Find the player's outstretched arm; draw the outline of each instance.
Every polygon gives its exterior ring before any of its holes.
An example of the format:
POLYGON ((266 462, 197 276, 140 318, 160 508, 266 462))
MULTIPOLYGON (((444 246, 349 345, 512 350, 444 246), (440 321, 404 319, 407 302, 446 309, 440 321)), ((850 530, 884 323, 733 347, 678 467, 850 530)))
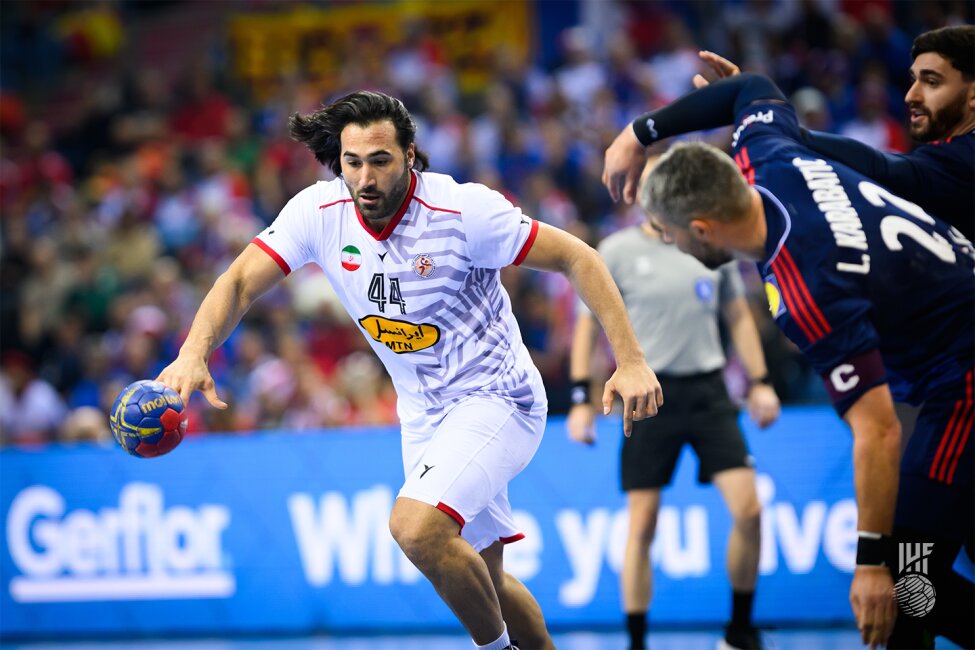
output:
POLYGON ((854 444, 853 454, 855 487, 858 510, 858 530, 860 534, 857 564, 851 586, 850 599, 863 642, 873 648, 885 645, 893 629, 897 611, 891 575, 887 567, 879 563, 888 559, 880 553, 863 553, 861 547, 872 544, 878 536, 888 536, 892 533, 898 485, 901 439, 901 429, 887 384, 882 384, 867 391, 845 412, 844 418, 853 430, 854 444))
POLYGON ((672 136, 731 125, 739 108, 757 101, 785 101, 785 97, 771 80, 761 75, 747 73, 720 80, 691 92, 667 106, 643 114, 622 130, 605 154, 602 181, 615 201, 621 197, 629 203, 635 199, 638 181, 646 159, 645 147, 672 136))
POLYGON ((590 313, 581 313, 576 317, 570 356, 570 379, 573 384, 572 404, 566 422, 568 434, 572 440, 586 444, 593 444, 596 438, 594 425, 595 411, 590 399, 588 399, 588 386, 590 382, 590 367, 594 341, 597 331, 597 323, 590 313), (576 385, 579 385, 580 394, 576 395, 576 385))
POLYGON ((193 391, 201 391, 212 406, 223 409, 228 405, 218 397, 213 380, 207 366, 210 355, 228 338, 252 303, 285 276, 277 263, 256 245, 250 244, 216 281, 202 302, 177 358, 158 375, 157 380, 177 391, 186 405, 193 391))
POLYGON ((577 292, 601 324, 612 347, 618 368, 606 383, 602 399, 605 415, 610 412, 614 396, 618 394, 622 398, 624 407, 624 434, 630 436, 632 421, 655 415, 664 401, 660 385, 653 371, 649 368, 627 315, 621 295, 602 259, 596 251, 573 235, 539 222, 539 230, 533 245, 522 265, 541 270, 561 272, 569 279, 577 292))

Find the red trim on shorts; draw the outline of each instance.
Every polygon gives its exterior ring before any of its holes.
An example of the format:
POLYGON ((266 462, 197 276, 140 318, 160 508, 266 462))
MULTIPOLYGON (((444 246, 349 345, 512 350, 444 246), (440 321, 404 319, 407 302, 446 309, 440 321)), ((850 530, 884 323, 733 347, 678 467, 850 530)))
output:
POLYGON ((463 517, 452 508, 440 501, 435 507, 451 517, 460 525, 461 529, 465 526, 465 521, 463 517))
POLYGON ((971 369, 966 375, 965 393, 956 403, 952 415, 944 431, 933 462, 929 471, 929 478, 944 483, 951 484, 962 450, 967 442, 973 423, 973 372, 971 369))
POLYGON ((513 263, 516 266, 521 265, 534 243, 539 229, 538 221, 533 219, 531 223, 529 236, 513 263))
POLYGON ((265 252, 274 260, 284 273, 285 275, 289 275, 291 273, 291 269, 285 260, 267 244, 259 238, 256 237, 251 241, 265 252))
POLYGON ((377 233, 366 224, 357 207, 355 207, 356 216, 365 231, 375 240, 380 241, 387 239, 392 233, 405 214, 411 202, 416 185, 416 175, 411 170, 411 176, 410 183, 407 194, 400 207, 380 233, 377 233))
POLYGON ((430 210, 450 213, 460 215, 461 213, 460 211, 432 206, 427 203, 418 197, 414 196, 411 198, 430 210))
POLYGON ((520 540, 525 538, 525 535, 521 532, 509 537, 500 537, 499 540, 504 544, 509 544, 520 540))

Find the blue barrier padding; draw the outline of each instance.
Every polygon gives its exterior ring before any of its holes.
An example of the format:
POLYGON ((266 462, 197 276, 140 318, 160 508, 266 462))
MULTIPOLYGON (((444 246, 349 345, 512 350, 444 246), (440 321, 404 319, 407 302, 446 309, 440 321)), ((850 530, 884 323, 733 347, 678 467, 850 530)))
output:
MULTIPOLYGON (((386 428, 189 438, 170 455, 152 460, 135 459, 118 449, 95 446, 0 450, 0 517, 4 523, 0 604, 4 637, 56 636, 75 634, 148 634, 220 632, 288 632, 456 628, 454 617, 398 549, 387 531, 388 514, 403 478, 398 430, 386 428)), ((757 465, 759 493, 764 505, 761 571, 755 608, 760 623, 851 621, 847 595, 855 556, 856 526, 849 431, 829 408, 787 408, 776 426, 761 432, 742 419, 757 465)), ((563 418, 551 418, 537 456, 510 487, 510 497, 526 539, 506 547, 506 567, 534 592, 551 626, 613 626, 621 620, 618 587, 627 520, 617 472, 621 428, 617 418, 600 419, 596 446, 583 447, 567 440, 563 418)), ((655 624, 720 624, 728 618, 731 600, 724 557, 730 519, 716 489, 696 484, 696 458, 686 449, 672 487, 665 491, 652 555, 655 569, 653 619, 655 624)))

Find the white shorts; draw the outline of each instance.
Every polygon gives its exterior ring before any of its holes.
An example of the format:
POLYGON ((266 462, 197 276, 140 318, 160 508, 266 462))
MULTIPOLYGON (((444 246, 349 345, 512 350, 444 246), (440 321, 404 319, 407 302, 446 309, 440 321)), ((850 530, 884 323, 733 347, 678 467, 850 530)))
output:
POLYGON ((508 483, 528 464, 537 450, 544 432, 546 415, 524 415, 509 404, 496 399, 476 397, 455 406, 432 433, 402 431, 402 449, 406 480, 398 495, 424 502, 445 512, 460 524, 462 536, 479 552, 496 542, 511 543, 525 536, 515 528, 507 490, 508 483))

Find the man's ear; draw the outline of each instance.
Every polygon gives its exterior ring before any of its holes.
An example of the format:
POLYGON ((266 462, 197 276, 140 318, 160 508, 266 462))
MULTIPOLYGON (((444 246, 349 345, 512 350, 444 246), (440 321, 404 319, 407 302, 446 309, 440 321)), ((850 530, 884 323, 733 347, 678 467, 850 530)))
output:
POLYGON ((689 231, 699 239, 705 241, 710 241, 713 233, 713 224, 709 221, 702 219, 692 219, 688 225, 689 231))

